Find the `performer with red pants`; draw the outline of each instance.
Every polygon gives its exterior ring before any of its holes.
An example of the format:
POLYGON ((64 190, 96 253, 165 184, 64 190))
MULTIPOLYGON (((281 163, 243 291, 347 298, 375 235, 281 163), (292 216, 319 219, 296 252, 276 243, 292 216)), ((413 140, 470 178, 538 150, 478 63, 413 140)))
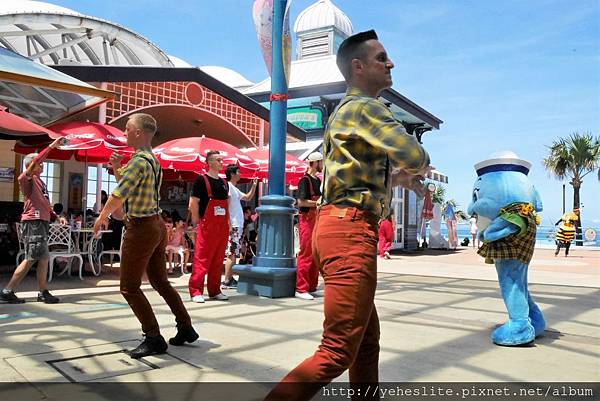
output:
POLYGON ((378 99, 382 90, 392 86, 391 71, 394 65, 373 30, 347 37, 339 47, 335 60, 349 87, 346 94, 329 118, 323 141, 324 165, 324 184, 313 237, 313 254, 324 281, 323 309, 324 313, 323 332, 320 343, 315 352, 291 371, 266 397, 266 401, 307 401, 313 398, 322 387, 348 370, 353 401, 364 400, 379 400, 379 320, 374 300, 377 283, 377 258, 378 220, 389 213, 392 187, 399 185, 423 197, 426 191, 422 181, 429 171, 429 157, 414 135, 409 135, 385 104, 378 99))
POLYGON ((389 259, 391 258, 389 252, 391 249, 393 239, 394 231, 392 217, 392 213, 380 222, 379 229, 379 256, 382 258, 389 259))
POLYGON ((192 273, 189 282, 189 291, 193 302, 204 303, 204 287, 205 275, 207 278, 208 296, 212 299, 225 301, 229 298, 221 292, 221 271, 229 235, 228 190, 228 182, 218 176, 223 160, 218 151, 208 151, 206 157, 206 162, 209 168, 209 172, 197 178, 193 185, 189 204, 189 208, 192 218, 192 223, 197 225, 196 239, 192 269, 192 273))
POLYGON ((312 248, 312 237, 316 219, 316 211, 317 201, 321 195, 320 187, 322 183, 316 174, 322 172, 323 164, 323 155, 319 152, 313 152, 308 157, 309 165, 309 169, 305 175, 300 179, 298 186, 299 193, 298 198, 298 205, 300 209, 299 223, 300 245, 300 251, 297 258, 297 280, 295 297, 307 300, 312 300, 317 290, 319 269, 313 261, 312 248))

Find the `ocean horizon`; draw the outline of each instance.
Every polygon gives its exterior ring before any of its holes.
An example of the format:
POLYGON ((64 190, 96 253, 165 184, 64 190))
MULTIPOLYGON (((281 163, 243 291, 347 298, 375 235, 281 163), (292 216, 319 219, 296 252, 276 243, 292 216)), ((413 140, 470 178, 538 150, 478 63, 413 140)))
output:
MULTIPOLYGON (((555 247, 555 236, 558 226, 541 225, 537 227, 536 238, 536 247, 555 247)), ((457 223, 457 235, 459 240, 459 244, 467 237, 471 242, 472 236, 470 233, 469 222, 457 223)), ((594 240, 584 240, 584 246, 600 247, 600 227, 586 226, 582 227, 582 233, 584 233, 590 228, 595 231, 596 235, 594 240)), ((447 240, 448 236, 447 228, 444 222, 442 222, 440 230, 441 233, 447 240)), ((429 235, 429 223, 427 229, 427 238, 429 235)))

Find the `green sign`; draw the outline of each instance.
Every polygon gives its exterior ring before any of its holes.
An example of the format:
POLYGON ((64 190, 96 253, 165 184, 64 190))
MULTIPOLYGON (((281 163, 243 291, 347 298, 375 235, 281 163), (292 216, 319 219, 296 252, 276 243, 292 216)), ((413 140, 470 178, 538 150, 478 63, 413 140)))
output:
POLYGON ((287 112, 287 120, 290 122, 303 129, 315 129, 322 128, 322 114, 321 110, 317 109, 313 109, 309 107, 300 107, 298 108, 289 108, 287 112))

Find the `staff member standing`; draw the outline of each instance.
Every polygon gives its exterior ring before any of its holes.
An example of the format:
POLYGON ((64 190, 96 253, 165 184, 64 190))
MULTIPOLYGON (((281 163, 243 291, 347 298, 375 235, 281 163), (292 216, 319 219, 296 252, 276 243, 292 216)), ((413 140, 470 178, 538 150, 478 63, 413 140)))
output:
POLYGON ((241 178, 239 165, 232 164, 226 167, 226 176, 229 186, 228 201, 230 230, 225 254, 226 258, 225 265, 225 275, 224 280, 220 286, 225 289, 237 287, 237 281, 233 276, 233 267, 238 258, 241 254, 242 240, 244 225, 244 213, 242 207, 241 201, 249 201, 253 199, 256 190, 258 179, 254 178, 252 181, 252 186, 249 192, 245 193, 238 189, 237 185, 241 178))
POLYGON ((337 64, 348 85, 346 94, 330 118, 324 137, 324 190, 313 237, 313 253, 324 278, 324 319, 322 340, 316 352, 289 373, 277 387, 267 396, 267 400, 309 400, 326 384, 348 369, 350 383, 359 399, 379 399, 378 395, 364 393, 367 388, 376 388, 378 381, 379 323, 374 301, 375 290, 377 283, 377 266, 378 220, 388 213, 392 187, 399 184, 424 195, 425 189, 421 181, 428 170, 429 156, 414 136, 409 135, 384 104, 377 99, 381 91, 392 86, 391 70, 394 66, 373 30, 351 36, 343 41, 337 53, 337 64))
POLYGON ((34 153, 27 155, 24 160, 26 169, 18 178, 20 189, 24 197, 24 206, 21 221, 25 252, 25 258, 17 267, 6 287, 0 291, 0 301, 17 304, 26 302, 15 295, 14 290, 26 275, 33 264, 37 261, 36 271, 39 289, 38 301, 50 304, 58 303, 59 299, 51 294, 47 288, 47 279, 49 256, 48 242, 49 224, 51 217, 60 219, 61 224, 66 224, 66 220, 55 213, 51 204, 45 183, 41 180, 40 175, 43 170, 43 163, 50 151, 58 146, 62 138, 54 140, 45 150, 38 154, 34 153))
POLYGON ((300 250, 297 259, 297 281, 295 295, 299 299, 312 300, 317 290, 319 270, 313 259, 312 248, 312 240, 313 232, 316 220, 317 201, 321 196, 321 180, 315 175, 323 171, 323 155, 319 152, 313 152, 308 156, 309 168, 303 177, 299 180, 298 187, 299 227, 300 250))
POLYGON ((169 343, 177 346, 193 342, 199 337, 192 326, 190 317, 178 293, 171 285, 167 278, 165 249, 167 242, 167 232, 161 216, 159 191, 162 179, 162 171, 159 163, 152 152, 151 143, 157 128, 156 120, 149 114, 138 113, 130 116, 126 124, 127 145, 133 147, 135 151, 127 165, 121 168, 118 158, 111 159, 119 185, 114 189, 94 225, 94 234, 108 225, 108 216, 123 205, 126 216, 126 229, 122 245, 120 285, 121 292, 141 324, 145 339, 138 347, 129 352, 130 356, 135 359, 151 355, 165 353, 168 346, 161 334, 159 326, 150 304, 140 288, 143 274, 146 273, 151 285, 164 299, 175 316, 177 327, 177 335, 169 339, 169 343))
POLYGON ((193 224, 197 225, 192 272, 189 282, 189 291, 193 302, 204 303, 204 282, 207 275, 208 296, 212 299, 225 301, 230 298, 221 292, 221 271, 229 236, 229 213, 228 198, 229 186, 226 180, 218 177, 224 160, 218 151, 209 151, 206 155, 206 161, 209 171, 197 178, 193 185, 189 205, 193 224))

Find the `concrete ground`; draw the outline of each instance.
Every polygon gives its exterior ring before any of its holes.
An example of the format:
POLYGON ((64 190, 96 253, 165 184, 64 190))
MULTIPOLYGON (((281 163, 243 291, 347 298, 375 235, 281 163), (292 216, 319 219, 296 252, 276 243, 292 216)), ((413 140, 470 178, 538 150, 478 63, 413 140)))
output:
MULTIPOLYGON (((201 339, 193 345, 168 348, 168 354, 133 361, 121 351, 135 347, 141 339, 139 324, 118 290, 118 266, 110 270, 107 265, 100 277, 57 276, 50 285, 52 292, 61 298, 61 304, 49 305, 35 302, 35 276, 30 274, 17 293, 29 301, 21 305, 0 304, 0 379, 6 391, 14 390, 10 383, 36 383, 41 398, 53 399, 38 388, 41 382, 100 382, 275 382, 316 350, 322 332, 323 298, 307 301, 294 298, 269 299, 237 294, 234 290, 225 290, 231 301, 208 301, 204 304, 191 304, 187 290, 188 275, 173 277, 172 281, 185 301, 201 339)), ((381 323, 380 378, 382 382, 597 382, 600 377, 600 252, 575 248, 569 257, 554 257, 552 250, 537 249, 530 267, 530 291, 542 310, 548 323, 546 333, 531 346, 512 348, 493 345, 489 339, 490 331, 507 318, 499 292, 493 265, 485 265, 473 248, 462 248, 454 252, 430 250, 422 253, 392 255, 392 260, 380 260, 376 303, 381 323)), ((175 324, 168 308, 147 283, 144 287, 166 338, 175 334, 175 324)), ((347 373, 338 380, 348 381, 347 373)), ((9 277, 3 276, 1 284, 5 284, 9 277)))

